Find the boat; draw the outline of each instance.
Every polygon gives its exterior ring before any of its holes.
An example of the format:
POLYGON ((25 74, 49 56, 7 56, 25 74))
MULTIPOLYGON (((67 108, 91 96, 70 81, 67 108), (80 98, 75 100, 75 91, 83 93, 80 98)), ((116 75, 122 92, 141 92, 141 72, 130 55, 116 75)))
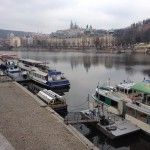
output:
POLYGON ((120 93, 125 93, 127 95, 132 94, 132 87, 135 83, 132 81, 125 81, 124 79, 123 83, 121 83, 117 85, 116 86, 117 91, 122 92, 120 93))
POLYGON ((3 70, 8 72, 9 73, 19 73, 20 71, 19 67, 17 65, 17 60, 16 56, 18 55, 10 54, 0 54, 1 63, 0 68, 3 70))
POLYGON ((149 135, 150 135, 150 109, 146 107, 144 107, 144 106, 137 103, 127 103, 126 106, 126 114, 125 118, 135 124, 139 127, 146 133, 149 135))
POLYGON ((20 73, 20 68, 15 64, 12 65, 8 67, 7 68, 7 73, 10 74, 16 73, 20 73))
POLYGON ((149 79, 145 80, 145 78, 142 82, 136 83, 126 83, 120 84, 116 86, 115 90, 112 89, 112 87, 106 86, 101 86, 96 88, 96 92, 92 95, 93 99, 100 104, 104 104, 104 108, 110 112, 119 115, 124 116, 126 120, 128 120, 132 122, 133 123, 137 124, 137 126, 147 133, 150 134, 150 81, 149 79), (117 88, 117 92, 116 90, 117 88))
POLYGON ((139 82, 135 84, 132 86, 133 94, 135 95, 136 101, 144 104, 147 105, 147 108, 148 106, 150 110, 150 79, 145 79, 141 82, 139 82))
POLYGON ((105 104, 105 108, 106 106, 108 110, 109 111, 118 115, 122 115, 125 116, 126 107, 126 103, 131 102, 132 102, 133 92, 133 91, 132 87, 135 83, 131 81, 125 81, 124 79, 124 82, 119 84, 115 86, 111 86, 111 85, 107 83, 102 85, 102 86, 97 85, 96 91, 92 96, 96 103, 101 103, 105 104))
POLYGON ((20 69, 17 64, 17 61, 15 60, 10 59, 6 59, 4 63, 3 61, 3 64, 1 64, 2 69, 9 75, 12 75, 16 73, 20 73, 20 69))
POLYGON ((108 111, 118 115, 122 115, 124 112, 123 113, 124 109, 123 110, 124 103, 123 105, 124 101, 123 97, 117 94, 116 89, 115 87, 106 85, 101 85, 103 86, 97 86, 96 91, 93 95, 92 93, 92 97, 96 103, 101 104, 105 104, 104 106, 108 111))
POLYGON ((37 93, 37 96, 42 100, 49 106, 53 109, 56 110, 63 110, 61 109, 66 110, 67 108, 66 99, 62 96, 61 96, 54 92, 50 90, 44 89, 40 91, 37 93))
POLYGON ((96 123, 90 123, 94 126, 101 132, 107 136, 111 139, 115 139, 138 131, 141 129, 139 127, 127 120, 120 117, 119 116, 112 113, 108 112, 103 108, 103 103, 101 106, 101 111, 99 108, 100 108, 98 105, 98 108, 95 108, 93 110, 89 109, 81 111, 81 115, 83 118, 84 119, 94 119, 98 122, 96 123))
POLYGON ((45 86, 47 88, 51 87, 52 88, 56 88, 64 86, 64 87, 66 86, 70 86, 70 84, 69 80, 64 77, 64 73, 63 73, 60 71, 58 71, 54 69, 50 68, 47 65, 46 67, 46 63, 43 62, 30 59, 22 59, 18 64, 21 69, 22 70, 23 70, 27 71, 30 79, 45 86))

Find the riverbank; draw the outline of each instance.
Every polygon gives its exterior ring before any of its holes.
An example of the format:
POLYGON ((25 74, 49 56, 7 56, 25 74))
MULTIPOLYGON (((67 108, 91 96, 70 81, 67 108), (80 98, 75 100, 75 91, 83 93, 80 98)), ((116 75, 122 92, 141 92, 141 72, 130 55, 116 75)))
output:
POLYGON ((13 51, 36 51, 51 52, 91 52, 106 53, 149 53, 149 49, 148 49, 144 47, 136 47, 133 49, 129 49, 131 48, 124 49, 122 48, 117 50, 115 49, 107 48, 99 50, 98 51, 95 47, 87 48, 89 49, 84 48, 86 49, 79 48, 71 49, 72 48, 64 49, 59 48, 55 49, 57 48, 53 49, 48 48, 36 47, 37 48, 29 47, 17 47, 19 48, 14 48, 10 50, 13 51))
POLYGON ((63 123, 63 119, 54 111, 49 107, 45 107, 45 104, 34 95, 27 90, 16 82, 1 82, 0 85, 0 124, 0 149, 2 150, 6 149, 15 150, 35 150, 39 149, 62 150, 79 150, 94 149, 96 150, 97 148, 83 136, 72 127, 68 126, 63 123))

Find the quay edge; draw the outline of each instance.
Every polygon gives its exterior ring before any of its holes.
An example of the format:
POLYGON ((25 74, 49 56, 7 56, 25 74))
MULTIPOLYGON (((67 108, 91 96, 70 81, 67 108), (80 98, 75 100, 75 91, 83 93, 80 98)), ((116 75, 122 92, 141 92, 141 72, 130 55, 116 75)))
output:
MULTIPOLYGON (((94 150, 98 150, 98 148, 96 147, 89 141, 71 125, 66 125, 63 120, 63 118, 59 116, 56 112, 49 107, 41 107, 45 105, 46 104, 26 89, 16 82, 6 82, 4 83, 0 83, 1 85, 0 95, 2 96, 1 103, 4 105, 1 105, 2 109, 0 109, 1 114, 0 129, 1 133, 11 144, 16 150, 21 148, 25 148, 27 150, 32 148, 33 150, 37 148, 36 146, 44 147, 49 146, 53 149, 63 149, 67 150, 68 148, 71 149, 80 149, 82 150, 87 149, 94 150), (57 133, 55 133, 55 132, 48 135, 46 129, 43 127, 48 125, 44 124, 38 124, 43 120, 42 116, 45 112, 48 116, 43 116, 46 120, 43 121, 45 122, 49 122, 48 118, 52 120, 51 124, 55 124, 57 125, 53 127, 55 131, 55 128, 62 130, 57 133), (49 143, 45 143, 48 141, 45 139, 44 143, 41 143, 41 145, 37 144, 37 145, 34 143, 38 142, 40 143, 40 138, 45 138, 51 135, 52 139, 49 137, 52 141, 49 143), (36 131, 30 129, 26 129, 27 126, 31 126, 31 127, 35 128, 36 131), (38 119, 39 116, 39 119, 37 123, 33 121, 32 123, 32 119, 34 120, 38 119), (31 104, 33 106, 28 106, 31 108, 26 108, 27 104, 31 104), (14 117, 12 116, 16 114, 19 116, 14 118, 13 118, 14 117), (12 93, 10 93, 10 98, 8 93, 11 89, 12 93), (38 107, 33 101, 34 100, 37 104, 38 102, 38 107), (19 111, 22 111, 22 114, 18 114, 19 111), (24 128, 22 123, 27 123, 29 124, 24 124, 24 128), (35 132, 37 131, 41 132, 40 131, 44 133, 40 133, 35 132), (64 139, 58 139, 62 137, 66 139, 62 140, 64 139), (21 93, 23 95, 19 97, 18 97, 21 93), (57 118, 56 122, 53 118, 57 118), (55 143, 53 144, 55 145, 50 145, 50 143, 55 143), (31 114, 26 114, 31 111, 31 114), (34 135, 31 135, 30 130, 33 134, 34 135), (16 129, 18 125, 19 129, 16 129), (70 131, 73 134, 69 134, 70 131), (42 137, 38 137, 39 134, 42 137), (30 141, 29 139, 34 138, 30 141), (18 118, 18 117, 22 117, 23 118, 18 118), (46 134, 46 137, 43 135, 46 134), (57 144, 56 146, 55 144, 56 142, 57 144), (51 134, 54 134, 54 136, 52 135, 51 134), (32 108, 32 110, 29 109, 32 108), (19 125, 16 124, 19 123, 19 125), (23 128, 23 130, 20 129, 23 128), (40 114, 35 114, 38 113, 40 114), (31 147, 34 146, 36 147, 31 147)), ((44 140, 42 139, 41 139, 42 142, 44 140)))

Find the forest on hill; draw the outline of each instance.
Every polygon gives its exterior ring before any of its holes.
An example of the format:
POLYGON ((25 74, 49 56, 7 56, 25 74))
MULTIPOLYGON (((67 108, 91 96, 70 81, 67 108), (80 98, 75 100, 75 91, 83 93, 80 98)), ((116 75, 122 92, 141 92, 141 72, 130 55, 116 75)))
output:
POLYGON ((7 39, 9 37, 10 33, 12 33, 16 36, 30 35, 34 33, 30 32, 18 31, 11 30, 8 30, 0 29, 0 38, 3 39, 7 39))
POLYGON ((115 35, 114 35, 116 38, 116 42, 118 45, 121 44, 128 44, 143 43, 149 43, 150 41, 150 19, 145 19, 147 20, 144 20, 140 22, 131 24, 131 26, 127 28, 121 29, 119 29, 115 30, 115 35))

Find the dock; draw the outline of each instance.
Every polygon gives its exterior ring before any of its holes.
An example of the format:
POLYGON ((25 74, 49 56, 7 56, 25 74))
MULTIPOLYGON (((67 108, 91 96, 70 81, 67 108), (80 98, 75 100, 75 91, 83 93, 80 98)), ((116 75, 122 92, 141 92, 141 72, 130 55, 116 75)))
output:
MULTIPOLYGON (((37 97, 31 93, 26 89, 17 83, 11 80, 6 82, 0 82, 0 140, 0 150, 7 150, 5 149, 14 150, 71 150, 88 150, 86 149, 95 150, 99 150, 94 145, 81 134, 73 127, 65 124, 63 119, 53 110, 49 107, 41 107, 46 105, 37 97)), ((9 79, 9 77, 6 78, 9 79)))
POLYGON ((89 118, 83 119, 80 112, 68 112, 67 116, 65 117, 64 122, 66 124, 74 124, 89 123, 97 123, 98 121, 93 118, 89 118))

